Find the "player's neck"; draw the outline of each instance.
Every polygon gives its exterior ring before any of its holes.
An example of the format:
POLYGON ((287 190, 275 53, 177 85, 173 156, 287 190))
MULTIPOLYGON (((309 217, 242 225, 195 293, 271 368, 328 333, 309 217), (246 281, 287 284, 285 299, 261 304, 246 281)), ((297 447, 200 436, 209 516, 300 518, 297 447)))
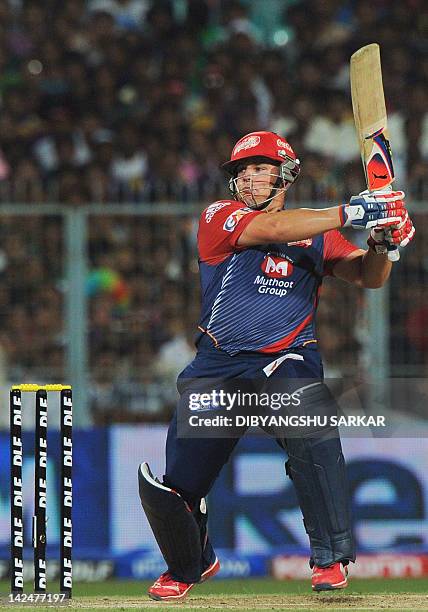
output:
POLYGON ((266 212, 270 213, 282 211, 284 207, 284 194, 280 194, 274 198, 273 199, 266 208, 265 211, 266 212))

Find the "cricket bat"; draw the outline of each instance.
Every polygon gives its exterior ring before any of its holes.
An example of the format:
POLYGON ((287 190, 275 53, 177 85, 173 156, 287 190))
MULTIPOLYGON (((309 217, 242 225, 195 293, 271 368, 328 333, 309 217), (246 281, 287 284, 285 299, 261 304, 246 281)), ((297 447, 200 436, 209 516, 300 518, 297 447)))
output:
MULTIPOLYGON (((350 61, 350 76, 353 113, 367 186, 370 191, 391 188, 395 177, 387 128, 387 117, 383 86, 379 44, 373 43, 360 48, 352 55, 350 61)), ((395 245, 388 252, 388 260, 395 261, 400 258, 398 249, 395 245)))

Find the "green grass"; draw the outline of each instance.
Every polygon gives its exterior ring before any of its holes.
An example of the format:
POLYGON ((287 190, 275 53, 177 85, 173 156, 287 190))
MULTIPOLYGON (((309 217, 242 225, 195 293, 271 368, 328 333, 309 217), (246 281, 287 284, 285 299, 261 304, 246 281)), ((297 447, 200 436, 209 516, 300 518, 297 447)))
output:
MULTIPOLYGON (((269 578, 243 578, 226 580, 216 579, 198 586, 196 592, 201 595, 242 594, 299 594, 303 595, 310 592, 310 580, 293 580, 281 581, 269 578)), ((424 579, 351 579, 346 593, 364 594, 373 593, 428 593, 428 581, 424 579)), ((144 581, 110 580, 105 582, 75 583, 73 587, 73 596, 135 596, 144 595, 153 581, 144 581)), ((0 593, 6 595, 9 591, 9 582, 0 582, 0 593)), ((48 590, 54 592, 57 585, 53 583, 48 586, 48 590)), ((26 584, 25 592, 32 592, 31 584, 26 584)))
MULTIPOLYGON (((203 595, 237 595, 241 593, 248 595, 252 593, 271 595, 285 593, 296 595, 303 595, 310 592, 310 580, 275 580, 271 578, 241 578, 237 580, 212 580, 198 586, 197 594, 203 595)), ((363 579, 351 578, 346 593, 428 593, 428 580, 420 578, 363 579)), ((79 597, 83 596, 90 597, 95 597, 103 595, 107 597, 119 596, 135 596, 144 595, 153 581, 119 580, 109 580, 105 582, 75 582, 73 586, 73 597, 79 597)), ((6 595, 9 591, 9 582, 2 581, 0 585, 0 593, 6 595)), ((30 593, 33 586, 29 583, 25 587, 25 592, 30 593)), ((49 584, 48 590, 54 592, 57 586, 56 584, 49 584)))
MULTIPOLYGON (((282 594, 286 593, 293 594, 304 594, 310 592, 310 580, 298 580, 280 581, 268 578, 253 579, 249 578, 244 579, 214 580, 198 586, 196 593, 206 595, 211 594, 215 595, 222 594, 282 594)), ((402 592, 423 593, 428 593, 427 579, 376 579, 364 580, 352 579, 345 593, 398 593, 402 592)), ((113 581, 100 583, 77 583, 73 591, 76 596, 83 595, 89 596, 102 595, 118 596, 122 595, 135 596, 144 594, 153 581, 113 581)))

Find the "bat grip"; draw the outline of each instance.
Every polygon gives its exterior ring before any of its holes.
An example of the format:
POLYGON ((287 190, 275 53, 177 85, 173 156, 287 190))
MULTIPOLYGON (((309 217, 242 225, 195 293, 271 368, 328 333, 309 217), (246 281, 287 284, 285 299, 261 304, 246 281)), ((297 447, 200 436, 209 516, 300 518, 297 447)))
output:
MULTIPOLYGON (((397 246, 393 245, 391 245, 390 247, 389 245, 387 256, 388 256, 388 260, 392 262, 395 262, 400 260, 400 253, 397 246)), ((389 185, 386 189, 390 191, 392 191, 392 185, 389 185)))
POLYGON ((392 247, 394 248, 388 250, 388 260, 392 262, 398 261, 400 258, 400 254, 397 246, 392 247))
MULTIPOLYGON (((391 244, 387 245, 388 251, 387 255, 389 261, 394 262, 398 261, 400 258, 400 254, 398 248, 398 246, 391 244)), ((385 234, 391 234, 391 228, 386 228, 385 230, 385 234)))

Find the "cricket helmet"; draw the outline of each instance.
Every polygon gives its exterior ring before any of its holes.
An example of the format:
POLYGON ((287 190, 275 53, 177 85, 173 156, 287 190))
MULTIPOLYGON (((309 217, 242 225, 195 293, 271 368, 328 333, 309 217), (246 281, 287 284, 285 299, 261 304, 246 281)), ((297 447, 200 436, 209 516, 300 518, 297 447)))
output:
POLYGON ((290 144, 283 138, 276 133, 265 131, 252 132, 242 137, 235 145, 232 151, 231 159, 222 164, 222 168, 227 171, 230 175, 235 176, 237 169, 243 160, 251 158, 262 158, 267 161, 279 166, 281 178, 288 183, 293 183, 298 177, 300 170, 300 162, 297 157, 290 144))

